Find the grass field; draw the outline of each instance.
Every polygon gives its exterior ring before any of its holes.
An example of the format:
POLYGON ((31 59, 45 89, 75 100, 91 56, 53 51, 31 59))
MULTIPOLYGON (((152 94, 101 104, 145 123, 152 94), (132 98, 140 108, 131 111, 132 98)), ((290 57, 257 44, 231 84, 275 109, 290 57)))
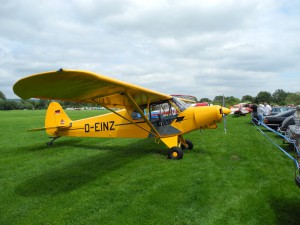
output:
MULTIPOLYGON (((186 152, 182 160, 168 160, 166 156, 166 148, 162 143, 157 145, 151 139, 126 139, 62 138, 55 141, 53 146, 46 146, 48 138, 44 132, 25 132, 25 130, 43 126, 45 111, 0 111, 0 149, 0 225, 17 224, 119 224, 167 224, 231 224, 300 224, 300 191, 294 182, 294 174, 295 170, 293 162, 268 141, 250 122, 250 117, 235 117, 227 116, 227 132, 225 136, 222 123, 217 130, 196 131, 184 136, 194 142, 194 150, 186 152)), ((68 113, 72 119, 96 115, 99 111, 73 111, 68 113)), ((281 144, 282 140, 269 133, 276 142, 281 144)))

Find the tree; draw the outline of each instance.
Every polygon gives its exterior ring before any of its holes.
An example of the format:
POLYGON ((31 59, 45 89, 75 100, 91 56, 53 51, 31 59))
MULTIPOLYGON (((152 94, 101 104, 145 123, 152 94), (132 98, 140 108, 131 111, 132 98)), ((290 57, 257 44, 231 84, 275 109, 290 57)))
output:
POLYGON ((37 102, 35 103, 37 103, 36 106, 37 109, 46 109, 48 107, 49 103, 49 101, 47 100, 41 99, 37 102))
POLYGON ((296 92, 298 93, 292 93, 288 94, 288 95, 285 100, 286 104, 289 105, 300 105, 300 92, 296 92))
POLYGON ((233 96, 226 97, 222 96, 215 96, 214 101, 213 99, 213 104, 222 105, 223 105, 223 101, 225 101, 225 104, 228 105, 232 105, 236 104, 240 102, 240 99, 236 98, 233 96))
POLYGON ((0 110, 4 110, 5 108, 5 102, 1 97, 0 99, 0 110))
POLYGON ((5 102, 6 98, 6 97, 2 91, 0 91, 0 99, 4 100, 5 102))
POLYGON ((285 100, 289 93, 288 93, 281 89, 278 89, 272 94, 273 102, 279 105, 285 105, 285 100))
POLYGON ((212 101, 208 98, 201 98, 199 102, 210 102, 212 101))
POLYGON ((8 110, 21 109, 19 108, 23 105, 22 104, 15 101, 5 101, 1 100, 0 103, 0 110, 8 110))
POLYGON ((259 92, 257 96, 255 98, 255 103, 257 103, 257 104, 266 102, 268 103, 272 102, 272 96, 269 92, 265 91, 260 91, 262 92, 259 92))
POLYGON ((28 100, 21 100, 22 108, 25 109, 30 109, 30 110, 34 109, 34 104, 28 100))
POLYGON ((236 98, 233 96, 228 96, 230 97, 225 97, 225 103, 228 105, 234 105, 240 102, 240 99, 236 98))
POLYGON ((254 102, 254 97, 253 97, 249 95, 246 95, 242 97, 241 101, 244 102, 254 102))
POLYGON ((213 104, 222 105, 223 101, 223 96, 219 95, 221 96, 215 96, 214 101, 213 99, 213 104))

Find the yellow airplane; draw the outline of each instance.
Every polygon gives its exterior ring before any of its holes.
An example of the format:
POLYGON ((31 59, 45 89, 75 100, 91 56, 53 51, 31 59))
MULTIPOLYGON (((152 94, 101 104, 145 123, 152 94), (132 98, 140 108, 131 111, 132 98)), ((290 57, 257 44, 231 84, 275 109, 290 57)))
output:
POLYGON ((83 137, 120 138, 153 138, 157 144, 160 140, 169 148, 168 153, 168 158, 173 159, 181 159, 183 156, 183 149, 193 149, 193 144, 191 141, 184 139, 183 135, 197 129, 207 129, 217 128, 217 123, 221 122, 223 115, 227 115, 231 112, 228 108, 217 106, 189 107, 186 103, 175 97, 157 92, 135 85, 94 73, 86 71, 59 69, 61 70, 42 73, 29 76, 22 79, 15 83, 13 89, 16 94, 23 99, 33 98, 54 100, 69 101, 85 103, 95 103, 111 111, 110 113, 80 120, 71 120, 65 112, 60 104, 56 102, 51 102, 46 112, 45 127, 33 130, 44 130, 53 139, 47 144, 51 145, 54 140, 63 136, 83 137))

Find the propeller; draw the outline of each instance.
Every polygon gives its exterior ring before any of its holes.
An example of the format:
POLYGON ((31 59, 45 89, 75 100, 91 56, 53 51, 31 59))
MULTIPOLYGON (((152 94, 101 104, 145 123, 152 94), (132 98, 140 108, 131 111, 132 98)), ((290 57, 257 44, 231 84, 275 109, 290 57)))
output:
MULTIPOLYGON (((226 118, 226 114, 223 113, 224 127, 224 131, 226 135, 227 130, 226 129, 226 121, 227 123, 226 118)), ((222 107, 225 107, 225 98, 223 93, 222 107)))

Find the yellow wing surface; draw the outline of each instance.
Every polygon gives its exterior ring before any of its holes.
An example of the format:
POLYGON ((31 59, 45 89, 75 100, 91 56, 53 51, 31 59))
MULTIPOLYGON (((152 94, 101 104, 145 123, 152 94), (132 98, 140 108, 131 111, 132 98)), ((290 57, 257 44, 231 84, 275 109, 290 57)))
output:
POLYGON ((132 107, 132 103, 128 99, 125 94, 126 93, 130 94, 135 101, 137 105, 144 105, 156 101, 170 99, 173 97, 135 85, 124 82, 88 71, 70 70, 60 69, 60 70, 31 75, 20 80, 14 85, 13 89, 16 94, 23 99, 35 98, 44 99, 49 99, 67 101, 72 101, 90 103, 96 103, 109 108, 125 108, 132 107))

